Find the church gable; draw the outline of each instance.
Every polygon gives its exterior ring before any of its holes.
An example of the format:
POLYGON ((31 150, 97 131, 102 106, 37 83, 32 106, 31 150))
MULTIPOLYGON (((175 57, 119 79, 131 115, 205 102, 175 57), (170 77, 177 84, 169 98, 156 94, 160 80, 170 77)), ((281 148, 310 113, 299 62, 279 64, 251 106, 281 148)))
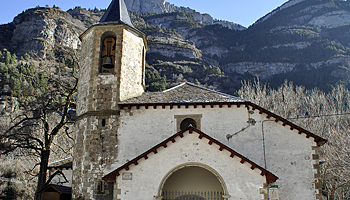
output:
MULTIPOLYGON (((158 183, 164 182, 164 176, 178 166, 194 166, 206 168, 210 167, 218 173, 223 179, 227 187, 225 187, 229 194, 235 194, 239 191, 247 190, 246 193, 252 193, 254 197, 259 197, 258 188, 262 188, 264 183, 269 184, 275 182, 278 178, 272 173, 261 167, 237 152, 204 133, 192 127, 190 127, 174 135, 118 168, 103 178, 106 181, 110 183, 117 182, 123 191, 123 184, 128 185, 124 187, 131 193, 132 188, 154 187, 153 196, 157 193, 158 183), (147 182, 153 182, 152 186, 147 184, 147 182), (127 175, 131 180, 125 180, 127 175), (254 185, 254 187, 248 187, 248 185, 254 185), (243 183, 237 185, 238 182, 243 183)), ((137 197, 125 197, 125 199, 137 199, 137 197)), ((242 193, 242 198, 249 199, 242 193)))

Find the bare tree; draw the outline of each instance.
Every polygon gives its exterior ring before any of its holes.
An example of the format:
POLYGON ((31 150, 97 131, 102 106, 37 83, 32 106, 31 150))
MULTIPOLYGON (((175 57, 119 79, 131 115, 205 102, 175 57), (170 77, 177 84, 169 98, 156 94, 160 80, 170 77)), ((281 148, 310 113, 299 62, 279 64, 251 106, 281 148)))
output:
POLYGON ((323 193, 324 197, 328 200, 350 199, 350 133, 349 129, 350 121, 350 95, 349 91, 345 86, 341 85, 336 86, 331 92, 325 93, 317 89, 307 90, 301 86, 295 86, 291 83, 286 82, 278 88, 274 89, 258 81, 253 82, 243 82, 243 85, 239 92, 240 97, 247 99, 293 122, 298 125, 327 139, 329 141, 320 148, 320 157, 322 165, 320 170, 323 193))
POLYGON ((47 169, 50 156, 54 148, 58 148, 65 151, 67 148, 58 144, 55 139, 61 135, 72 139, 71 135, 71 126, 74 122, 71 110, 75 104, 74 99, 74 95, 77 89, 78 81, 76 75, 78 68, 76 53, 70 53, 70 58, 73 62, 71 63, 70 68, 63 66, 59 67, 55 66, 45 66, 42 73, 48 82, 47 87, 41 91, 37 90, 33 95, 25 92, 21 93, 22 97, 24 96, 26 101, 23 109, 14 111, 11 116, 11 122, 10 126, 0 137, 2 143, 1 154, 6 154, 20 150, 21 153, 25 153, 25 156, 33 156, 38 157, 39 162, 32 169, 38 169, 38 173, 33 175, 37 176, 37 185, 35 195, 35 199, 40 199, 39 195, 39 191, 46 187, 47 183, 47 169), (65 72, 60 71, 63 67, 65 72))
POLYGON ((23 159, 15 158, 10 155, 5 158, 1 159, 0 166, 0 196, 5 196, 5 199, 31 199, 34 195, 35 188, 35 184, 31 181, 32 177, 29 174, 25 173, 32 163, 29 159, 23 159))

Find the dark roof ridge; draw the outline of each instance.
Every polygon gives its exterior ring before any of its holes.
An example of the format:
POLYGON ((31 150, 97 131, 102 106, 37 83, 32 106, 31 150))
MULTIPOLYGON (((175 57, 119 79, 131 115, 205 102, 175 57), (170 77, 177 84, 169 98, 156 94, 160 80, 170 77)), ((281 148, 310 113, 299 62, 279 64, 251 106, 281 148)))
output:
POLYGON ((248 100, 233 96, 232 95, 221 92, 220 92, 210 89, 200 86, 197 85, 189 82, 185 82, 180 84, 179 85, 168 89, 162 92, 165 93, 172 90, 187 84, 188 85, 211 92, 221 95, 231 98, 237 99, 245 102, 251 102, 248 100))
POLYGON ((178 137, 183 138, 185 132, 189 131, 189 134, 192 134, 194 132, 198 133, 199 135, 198 139, 202 139, 203 137, 209 140, 208 145, 212 145, 214 143, 220 147, 218 150, 221 151, 226 150, 231 153, 230 157, 232 158, 235 156, 241 158, 241 163, 243 164, 247 162, 252 165, 250 167, 253 171, 256 167, 261 171, 260 175, 266 177, 266 183, 269 184, 274 182, 279 178, 264 168, 255 163, 229 147, 208 135, 195 128, 191 126, 179 132, 170 137, 142 154, 135 158, 103 177, 103 180, 109 183, 114 183, 117 176, 121 175, 119 172, 124 169, 128 171, 131 168, 129 168, 132 164, 137 165, 139 164, 138 161, 143 158, 146 160, 148 159, 148 155, 151 153, 157 154, 160 147, 167 148, 167 143, 170 142, 174 143, 177 141, 174 139, 178 137))
POLYGON ((54 184, 50 184, 46 186, 46 187, 39 191, 39 193, 45 192, 45 191, 51 187, 52 188, 56 191, 61 194, 70 194, 71 192, 72 187, 71 189, 71 187, 59 185, 54 184))

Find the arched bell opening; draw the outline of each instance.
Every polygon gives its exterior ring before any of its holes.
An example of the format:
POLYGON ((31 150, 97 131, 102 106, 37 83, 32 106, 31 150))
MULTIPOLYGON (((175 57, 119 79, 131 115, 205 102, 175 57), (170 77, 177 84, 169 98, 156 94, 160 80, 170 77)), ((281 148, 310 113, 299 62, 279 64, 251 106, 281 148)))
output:
POLYGON ((227 190, 223 181, 219 174, 214 170, 207 166, 200 164, 192 164, 194 163, 181 166, 176 168, 167 174, 167 175, 163 180, 160 187, 159 194, 159 199, 166 200, 224 200, 224 197, 227 196, 227 190))
POLYGON ((109 31, 104 33, 101 38, 101 47, 100 58, 99 69, 99 73, 114 73, 115 64, 116 48, 116 36, 114 32, 109 31))

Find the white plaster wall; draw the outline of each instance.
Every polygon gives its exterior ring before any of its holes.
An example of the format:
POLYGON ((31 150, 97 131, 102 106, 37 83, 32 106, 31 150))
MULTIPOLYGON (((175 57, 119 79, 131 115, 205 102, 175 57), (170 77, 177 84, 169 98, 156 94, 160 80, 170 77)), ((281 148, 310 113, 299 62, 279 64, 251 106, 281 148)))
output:
MULTIPOLYGON (((199 139, 197 133, 190 134, 186 132, 183 138, 177 137, 175 143, 171 142, 167 143, 168 147, 159 149, 157 154, 150 153, 148 160, 142 159, 137 166, 131 164, 129 172, 132 172, 132 180, 122 180, 122 176, 117 177, 118 188, 121 189, 121 194, 116 197, 122 200, 153 200, 158 194, 158 190, 164 177, 177 166, 189 163, 197 163, 209 166, 221 176, 230 196, 230 200, 259 200, 263 197, 259 193, 259 188, 262 188, 266 180, 265 176, 260 175, 261 171, 259 169, 251 170, 249 163, 241 164, 238 157, 231 158, 229 151, 219 151, 219 146, 215 144, 209 146, 207 138, 199 139)), ((127 171, 123 170, 121 174, 127 171)))
MULTIPOLYGON (((160 107, 146 109, 143 107, 139 109, 121 110, 120 126, 118 130, 118 156, 111 168, 105 170, 105 174, 110 172, 119 167, 127 161, 132 159, 176 133, 176 121, 173 115, 187 115, 202 114, 201 130, 261 166, 265 167, 263 136, 263 131, 265 136, 266 166, 267 170, 275 174, 279 179, 277 182, 279 186, 281 198, 288 200, 297 199, 315 199, 314 178, 314 173, 312 155, 314 152, 311 147, 316 145, 312 138, 306 138, 305 134, 299 135, 297 130, 290 130, 289 126, 282 126, 281 122, 277 123, 273 121, 262 122, 267 119, 265 114, 260 114, 257 109, 249 117, 254 119, 257 123, 253 126, 248 127, 248 113, 247 108, 234 106, 228 108, 227 106, 210 108, 210 106, 193 108, 192 106, 186 109, 183 105, 180 109, 175 106, 172 110, 167 106, 164 110, 160 107), (226 135, 237 133, 229 140, 226 139, 226 135), (264 130, 262 130, 262 123, 264 123, 264 130), (243 131, 239 132, 242 128, 247 128, 243 131)), ((157 169, 162 167, 158 164, 157 169)))
POLYGON ((312 156, 315 152, 312 150, 312 146, 316 146, 313 138, 306 138, 305 134, 299 135, 297 130, 291 131, 289 126, 282 126, 281 122, 278 123, 269 121, 264 123, 264 127, 266 150, 266 162, 268 170, 281 178, 277 182, 281 195, 283 194, 283 199, 307 199, 309 200, 316 199, 316 192, 314 184, 315 183, 314 174, 316 172, 313 168, 313 164, 317 164, 315 160, 312 160, 312 156))
MULTIPOLYGON (((179 109, 175 107, 171 110, 168 106, 163 110, 160 106, 156 109, 149 107, 149 109, 141 109, 121 110, 121 124, 118 130, 119 150, 119 154, 118 161, 121 163, 117 163, 112 167, 116 167, 122 163, 135 157, 168 138, 177 132, 176 125, 175 115, 189 115, 202 114, 201 131, 220 141, 220 142, 231 147, 238 152, 262 166, 264 166, 262 137, 261 130, 261 125, 252 126, 234 136, 230 141, 226 139, 226 134, 233 134, 248 126, 248 113, 246 108, 242 106, 238 109, 235 105, 229 108, 227 106, 210 108, 210 105, 205 108, 198 107, 194 109, 191 105, 187 110, 184 106, 179 109)), ((252 118, 262 117, 258 114, 251 115, 252 118)))

